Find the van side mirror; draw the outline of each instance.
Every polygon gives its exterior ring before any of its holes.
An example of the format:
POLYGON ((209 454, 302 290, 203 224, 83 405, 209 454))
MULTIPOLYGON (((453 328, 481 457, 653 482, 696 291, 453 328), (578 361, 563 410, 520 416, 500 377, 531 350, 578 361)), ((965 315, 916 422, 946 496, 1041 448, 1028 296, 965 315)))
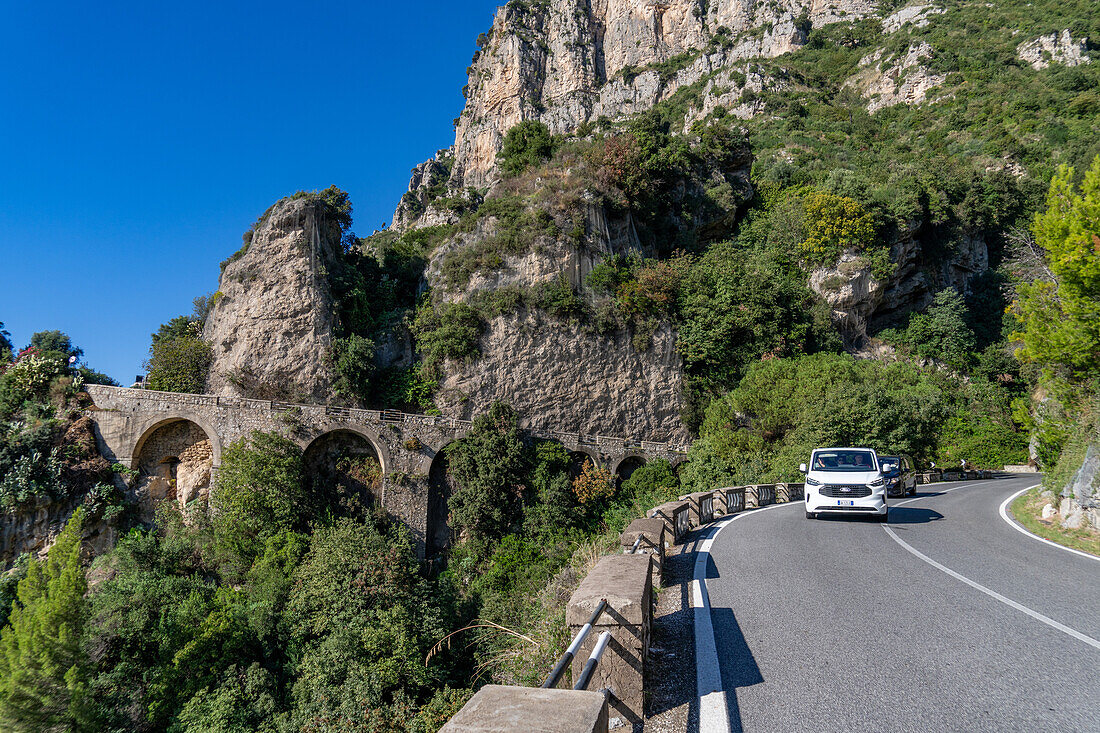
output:
POLYGON ((805 473, 807 473, 807 466, 805 463, 801 463, 799 467, 800 472, 805 473))

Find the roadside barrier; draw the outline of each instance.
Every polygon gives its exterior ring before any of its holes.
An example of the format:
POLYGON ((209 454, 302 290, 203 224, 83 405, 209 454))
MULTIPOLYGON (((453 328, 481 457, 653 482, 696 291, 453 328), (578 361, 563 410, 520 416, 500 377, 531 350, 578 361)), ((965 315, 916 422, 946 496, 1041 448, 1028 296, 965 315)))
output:
MULTIPOLYGON (((535 729, 549 733, 607 733, 610 726, 643 723, 646 673, 653 620, 653 581, 661 579, 666 549, 681 542, 690 530, 724 516, 775 503, 802 501, 804 497, 804 483, 781 483, 728 487, 690 494, 647 511, 646 518, 635 519, 620 535, 621 554, 602 556, 571 596, 566 609, 566 623, 573 639, 540 688, 491 685, 481 688, 458 714, 442 727, 441 733, 494 733, 498 731, 535 729), (567 669, 572 669, 573 689, 558 689, 567 669)), ((935 475, 938 481, 961 472, 923 472, 918 479, 935 475)), ((991 471, 967 472, 974 478, 990 478, 991 471)))

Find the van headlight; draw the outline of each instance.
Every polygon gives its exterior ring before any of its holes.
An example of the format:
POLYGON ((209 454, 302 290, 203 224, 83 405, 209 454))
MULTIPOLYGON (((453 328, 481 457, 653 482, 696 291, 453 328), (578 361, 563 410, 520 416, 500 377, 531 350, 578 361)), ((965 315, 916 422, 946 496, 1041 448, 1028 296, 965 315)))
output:
POLYGON ((819 481, 810 477, 806 477, 805 484, 809 486, 821 486, 822 482, 819 481))
POLYGON ((884 478, 880 476, 869 483, 869 486, 874 487, 880 487, 884 486, 885 482, 884 478))

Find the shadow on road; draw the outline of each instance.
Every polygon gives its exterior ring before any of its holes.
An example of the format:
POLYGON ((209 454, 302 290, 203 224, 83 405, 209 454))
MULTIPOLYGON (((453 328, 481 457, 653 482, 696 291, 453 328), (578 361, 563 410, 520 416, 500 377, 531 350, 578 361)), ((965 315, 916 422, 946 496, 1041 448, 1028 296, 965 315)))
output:
POLYGON ((943 515, 936 511, 931 509, 915 507, 902 506, 890 508, 889 515, 888 524, 893 525, 918 524, 927 523, 943 519, 943 515))
POLYGON ((738 689, 759 684, 764 681, 754 656, 747 643, 732 608, 712 608, 712 615, 721 668, 723 687, 726 692, 726 704, 731 733, 739 733, 743 729, 737 695, 738 689))

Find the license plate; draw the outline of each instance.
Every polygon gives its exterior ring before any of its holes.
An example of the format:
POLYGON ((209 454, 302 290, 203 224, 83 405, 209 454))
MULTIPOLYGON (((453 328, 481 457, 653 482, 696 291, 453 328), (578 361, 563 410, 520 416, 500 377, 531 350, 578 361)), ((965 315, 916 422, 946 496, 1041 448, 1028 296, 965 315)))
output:
POLYGON ((850 500, 838 500, 838 506, 854 506, 854 501, 850 500))

